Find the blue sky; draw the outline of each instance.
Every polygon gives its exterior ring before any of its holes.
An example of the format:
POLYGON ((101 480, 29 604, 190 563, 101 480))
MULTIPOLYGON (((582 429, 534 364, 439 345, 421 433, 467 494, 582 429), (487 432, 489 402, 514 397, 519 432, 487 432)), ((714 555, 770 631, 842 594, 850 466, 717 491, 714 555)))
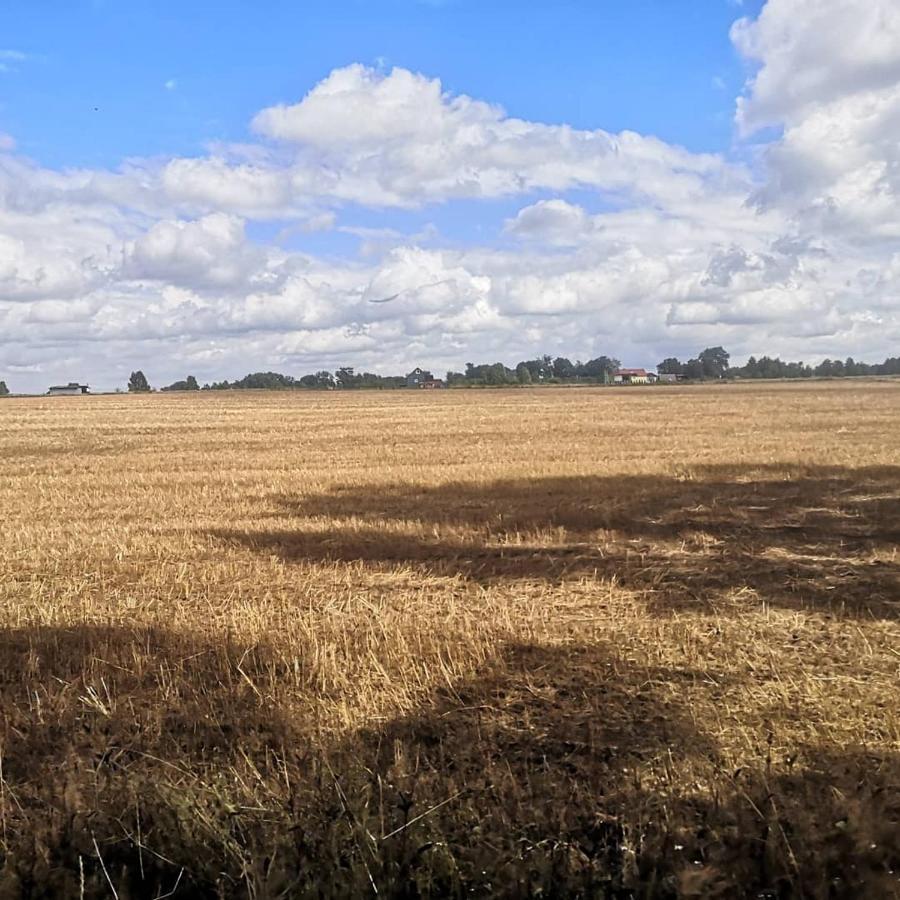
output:
POLYGON ((9 0, 0 11, 0 378, 23 390, 42 389, 47 380, 85 380, 111 388, 140 366, 158 383, 192 374, 205 381, 268 368, 294 373, 346 365, 389 373, 416 364, 439 370, 473 360, 515 361, 544 352, 583 358, 606 353, 638 366, 724 343, 737 361, 761 352, 814 361, 829 356, 884 357, 900 344, 900 142, 900 5, 891 0, 652 0, 526 3, 503 0, 347 0, 329 3, 9 0))
POLYGON ((447 90, 490 99, 515 116, 548 123, 565 122, 577 128, 631 129, 697 150, 727 150, 732 143, 734 98, 747 71, 728 39, 728 28, 737 15, 753 14, 753 2, 740 7, 727 0, 618 0, 606 2, 444 0, 345 0, 341 2, 199 2, 84 0, 65 2, 11 0, 0 15, 3 44, 29 56, 2 80, 0 121, 26 154, 49 166, 115 166, 126 156, 201 154, 208 141, 244 141, 249 121, 258 110, 275 103, 296 101, 332 69, 356 62, 438 74, 447 90))

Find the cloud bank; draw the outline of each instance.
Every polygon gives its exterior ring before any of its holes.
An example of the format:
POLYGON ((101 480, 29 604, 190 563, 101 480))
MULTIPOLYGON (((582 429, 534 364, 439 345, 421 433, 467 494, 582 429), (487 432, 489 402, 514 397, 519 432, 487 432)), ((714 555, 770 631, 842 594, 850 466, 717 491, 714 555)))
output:
POLYGON ((418 363, 436 368, 469 360, 513 360, 544 351, 586 356, 610 351, 640 366, 711 342, 726 344, 735 356, 770 351, 808 360, 846 352, 876 358, 896 353, 900 335, 900 9, 893 0, 769 0, 758 18, 737 20, 730 35, 751 73, 735 108, 737 156, 692 153, 651 136, 516 119, 486 100, 448 94, 437 79, 398 68, 387 73, 355 64, 332 72, 297 102, 264 108, 252 120, 247 144, 216 147, 203 157, 125 162, 118 170, 49 170, 17 155, 14 136, 0 135, 0 375, 21 389, 42 390, 49 380, 84 378, 109 387, 140 365, 159 383, 192 373, 202 380, 268 367, 293 372, 350 364, 383 372, 418 363), (303 237, 363 234, 344 222, 349 214, 439 209, 460 204, 480 227, 466 241, 445 239, 434 229, 409 235, 390 229, 366 234, 360 252, 303 252, 303 237), (513 215, 489 213, 498 200, 519 204, 513 215), (260 232, 294 239, 260 239, 260 232))

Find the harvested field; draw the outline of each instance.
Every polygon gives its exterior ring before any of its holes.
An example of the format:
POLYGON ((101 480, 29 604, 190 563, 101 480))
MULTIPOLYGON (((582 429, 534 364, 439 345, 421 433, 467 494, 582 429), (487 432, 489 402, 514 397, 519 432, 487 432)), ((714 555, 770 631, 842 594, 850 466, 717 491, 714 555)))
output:
POLYGON ((296 394, 236 393, 5 400, 0 403, 0 852, 0 896, 286 896, 339 896, 892 897, 900 888, 900 381, 598 389, 296 394))

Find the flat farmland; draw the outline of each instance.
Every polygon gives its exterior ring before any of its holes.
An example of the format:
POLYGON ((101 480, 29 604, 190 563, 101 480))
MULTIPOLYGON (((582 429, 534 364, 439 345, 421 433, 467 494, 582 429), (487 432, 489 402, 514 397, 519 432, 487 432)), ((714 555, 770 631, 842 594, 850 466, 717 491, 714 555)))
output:
POLYGON ((678 387, 302 393, 221 392, 3 400, 0 408, 0 896, 342 896, 891 897, 900 888, 900 381, 678 387))

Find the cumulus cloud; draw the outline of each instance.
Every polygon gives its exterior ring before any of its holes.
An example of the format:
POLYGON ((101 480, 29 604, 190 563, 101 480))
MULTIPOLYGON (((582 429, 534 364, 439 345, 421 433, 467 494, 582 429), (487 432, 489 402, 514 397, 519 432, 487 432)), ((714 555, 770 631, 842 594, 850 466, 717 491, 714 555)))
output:
POLYGON ((244 291, 256 285, 276 286, 284 279, 284 273, 269 254, 246 240, 243 219, 224 213, 213 213, 194 221, 166 220, 156 222, 136 240, 126 245, 121 273, 123 278, 160 282, 197 289, 212 288, 218 291, 244 291))
POLYGON ((738 100, 737 121, 745 131, 792 121, 844 96, 895 88, 900 80, 900 7, 892 0, 797 0, 768 0, 757 19, 740 18, 732 27, 731 36, 738 51, 759 65, 759 72, 749 81, 745 95, 738 100))
POLYGON ((200 159, 174 159, 165 166, 159 176, 163 191, 172 204, 181 207, 191 207, 203 210, 224 210, 250 216, 264 217, 276 214, 287 214, 294 210, 291 172, 246 164, 234 165, 219 157, 200 159))
POLYGON ((897 203, 900 198, 900 28, 900 6, 893 0, 869 0, 862 4, 849 0, 769 0, 756 20, 740 19, 732 29, 732 38, 738 50, 759 67, 737 104, 736 121, 745 134, 764 126, 781 126, 784 135, 766 150, 767 176, 754 197, 761 205, 788 208, 808 229, 842 234, 852 241, 900 238, 897 203))
POLYGON ((595 228, 595 222, 581 207, 561 199, 541 201, 520 210, 515 217, 506 222, 504 231, 521 239, 545 242, 557 245, 569 245, 581 243, 595 228))
POLYGON ((114 170, 50 170, 17 155, 12 137, 0 136, 0 375, 19 388, 43 389, 47 378, 119 379, 139 365, 159 379, 232 377, 252 368, 308 369, 346 364, 389 372, 407 362, 438 366, 546 352, 585 356, 611 351, 642 366, 716 342, 735 354, 774 352, 799 357, 895 353, 900 336, 900 143, 900 9, 893 0, 770 0, 756 19, 740 19, 731 32, 736 47, 755 66, 735 109, 742 134, 777 126, 750 168, 717 154, 695 154, 648 136, 517 119, 488 101, 448 93, 437 79, 400 69, 387 72, 356 65, 334 71, 296 102, 269 107, 254 117, 252 142, 214 146, 205 157, 127 161, 114 170), (466 203, 473 225, 466 240, 446 240, 433 228, 411 234, 370 220, 386 207, 408 208, 466 203), (480 214, 492 198, 520 198, 515 212, 480 214), (355 253, 326 242, 349 234, 361 239, 355 253), (345 220, 362 206, 370 212, 366 227, 345 220), (315 238, 319 255, 296 249, 315 238))
POLYGON ((304 172, 303 185, 316 189, 316 171, 321 185, 333 197, 380 206, 417 206, 424 203, 464 197, 489 198, 543 189, 561 191, 583 186, 611 192, 623 191, 661 200, 687 201, 718 180, 736 175, 715 154, 694 154, 656 139, 627 131, 619 134, 532 122, 508 116, 499 106, 444 91, 440 81, 398 68, 387 74, 358 64, 334 71, 296 104, 271 107, 260 112, 251 123, 258 134, 293 146, 297 155, 295 174, 304 172))

